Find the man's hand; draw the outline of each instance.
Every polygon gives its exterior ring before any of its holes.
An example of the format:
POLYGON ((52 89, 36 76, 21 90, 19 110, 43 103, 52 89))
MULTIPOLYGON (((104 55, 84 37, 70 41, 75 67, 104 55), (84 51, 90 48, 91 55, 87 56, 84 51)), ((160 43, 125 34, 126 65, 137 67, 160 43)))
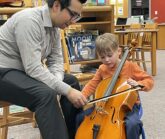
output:
POLYGON ((84 106, 87 102, 87 100, 83 94, 79 91, 75 89, 71 88, 72 89, 68 92, 67 97, 69 100, 70 101, 71 101, 76 108, 78 108, 84 106))

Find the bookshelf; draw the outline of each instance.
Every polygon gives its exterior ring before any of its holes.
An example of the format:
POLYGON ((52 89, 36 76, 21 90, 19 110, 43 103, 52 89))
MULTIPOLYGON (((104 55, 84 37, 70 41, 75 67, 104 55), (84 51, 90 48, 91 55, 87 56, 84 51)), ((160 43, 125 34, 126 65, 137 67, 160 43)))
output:
MULTIPOLYGON (((114 31, 114 6, 112 5, 108 5, 106 6, 84 6, 81 15, 82 19, 78 22, 73 25, 70 26, 70 28, 79 26, 77 27, 82 28, 79 30, 98 30, 100 35, 101 34, 107 32, 109 32, 113 33, 114 31)), ((86 60, 75 62, 70 63, 70 65, 78 64, 83 65, 81 66, 88 65, 92 66, 99 65, 101 63, 97 56, 96 59, 90 60, 86 60)))
POLYGON ((128 16, 128 8, 129 8, 128 4, 128 0, 109 0, 109 4, 115 5, 114 6, 114 16, 115 24, 118 17, 124 18, 127 18, 128 16))
POLYGON ((79 22, 75 24, 80 25, 81 25, 81 28, 87 30, 91 30, 91 29, 95 30, 99 30, 100 33, 109 32, 113 32, 114 30, 114 6, 84 6, 82 12, 82 19, 84 19, 84 20, 79 22), (92 21, 88 21, 89 18, 90 20, 90 18, 94 20, 92 21), (86 18, 87 21, 85 21, 86 18))

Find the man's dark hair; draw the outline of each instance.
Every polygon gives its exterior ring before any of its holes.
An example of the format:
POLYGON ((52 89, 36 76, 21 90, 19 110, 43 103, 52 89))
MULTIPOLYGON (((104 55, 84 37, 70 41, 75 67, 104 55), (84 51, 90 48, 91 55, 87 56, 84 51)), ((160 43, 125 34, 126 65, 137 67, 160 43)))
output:
MULTIPOLYGON (((55 1, 59 1, 61 5, 61 9, 63 9, 70 6, 71 0, 47 0, 47 1, 49 8, 52 8, 55 1)), ((79 0, 80 3, 83 4, 88 0, 79 0)))

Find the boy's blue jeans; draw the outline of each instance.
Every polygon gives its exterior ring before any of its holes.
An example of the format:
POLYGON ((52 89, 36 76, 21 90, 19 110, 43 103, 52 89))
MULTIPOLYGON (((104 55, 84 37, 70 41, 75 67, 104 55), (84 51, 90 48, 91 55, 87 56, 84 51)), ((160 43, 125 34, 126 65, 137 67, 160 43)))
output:
POLYGON ((143 125, 140 119, 142 115, 141 110, 142 108, 140 104, 139 105, 135 104, 132 110, 132 111, 127 113, 125 119, 125 126, 127 139, 139 139, 139 137, 142 133, 142 138, 145 139, 144 128, 143 130, 143 125))
MULTIPOLYGON (((132 110, 132 111, 127 113, 125 119, 126 133, 127 139, 139 139, 140 135, 142 135, 142 139, 145 139, 144 128, 143 130, 143 125, 140 119, 142 115, 142 107, 139 103, 139 105, 135 104, 132 110)), ((76 120, 77 126, 76 124, 77 128, 78 128, 78 127, 81 123, 82 122, 85 115, 90 115, 90 114, 93 110, 95 108, 91 108, 78 114, 76 120)))

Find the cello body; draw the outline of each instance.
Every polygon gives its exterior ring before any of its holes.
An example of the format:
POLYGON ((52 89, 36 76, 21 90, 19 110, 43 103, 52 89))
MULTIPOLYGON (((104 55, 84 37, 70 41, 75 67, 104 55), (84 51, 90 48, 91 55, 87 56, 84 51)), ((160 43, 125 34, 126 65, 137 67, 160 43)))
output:
MULTIPOLYGON (((102 104, 101 102, 96 103, 95 109, 94 110, 90 115, 86 116, 85 117, 83 121, 79 127, 76 134, 75 139, 126 139, 125 127, 124 118, 126 113, 132 110, 133 107, 138 97, 137 91, 129 92, 129 91, 125 93, 112 98, 106 101, 102 104), (100 128, 98 132, 97 137, 94 137, 93 133, 93 129, 95 125, 99 125, 100 128), (100 112, 98 111, 98 107, 102 109, 104 111, 100 112)), ((106 89, 111 81, 111 77, 106 79, 102 80, 96 90, 96 94, 95 97, 97 98, 101 98, 106 90, 106 89)), ((113 89, 112 94, 125 90, 126 90, 131 87, 129 86, 131 85, 125 84, 126 80, 122 78, 118 78, 116 83, 113 89)))

